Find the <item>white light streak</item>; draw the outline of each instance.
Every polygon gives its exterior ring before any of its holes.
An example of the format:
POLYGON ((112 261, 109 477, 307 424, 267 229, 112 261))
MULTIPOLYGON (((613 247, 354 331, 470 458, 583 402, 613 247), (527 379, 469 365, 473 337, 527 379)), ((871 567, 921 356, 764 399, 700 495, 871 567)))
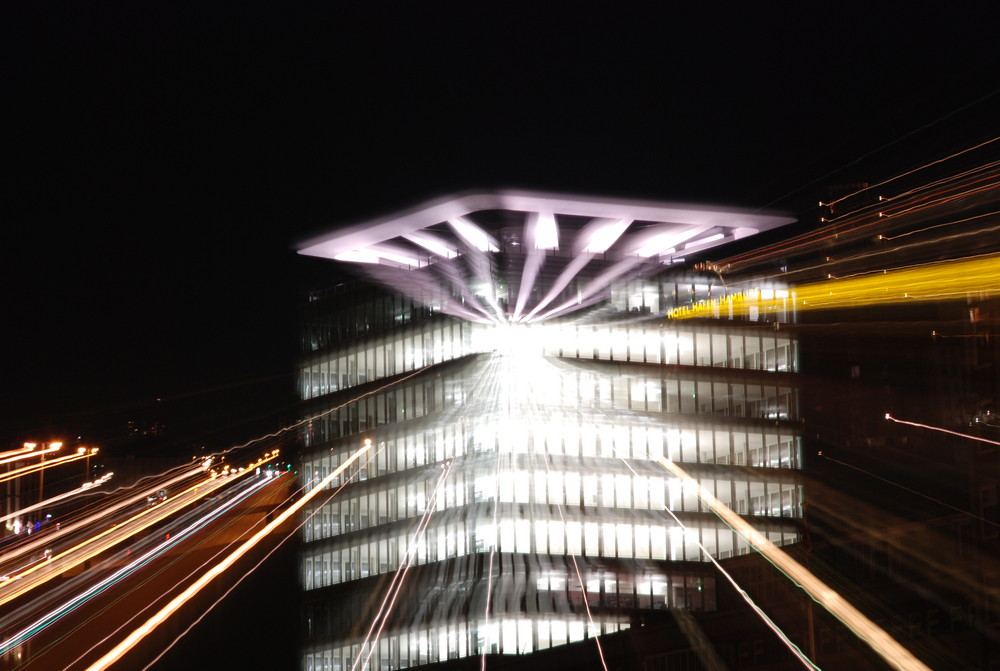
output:
POLYGON ((72 497, 85 492, 93 492, 94 488, 103 484, 109 480, 113 473, 103 476, 96 480, 86 482, 78 488, 69 491, 16 511, 0 518, 0 523, 8 521, 12 518, 32 512, 36 510, 48 507, 59 501, 72 497))
POLYGON ((995 445, 1000 445, 1000 441, 991 440, 938 427, 909 421, 902 420, 892 417, 889 413, 885 413, 885 419, 893 422, 930 430, 948 434, 971 440, 982 442, 995 445))
POLYGON ((700 499, 717 515, 818 603, 824 607, 893 667, 905 671, 930 671, 930 669, 882 629, 859 611, 834 590, 821 581, 807 569, 775 545, 765 536, 705 489, 674 462, 659 458, 658 463, 682 481, 693 483, 700 499))
POLYGON ((450 259, 458 256, 458 250, 439 237, 424 231, 416 231, 416 232, 405 234, 402 237, 422 247, 428 251, 445 259, 450 259))
POLYGON ((120 643, 89 667, 87 671, 99 671, 108 668, 165 621, 187 601, 193 597, 219 575, 229 568, 261 540, 299 510, 340 475, 372 447, 368 442, 357 450, 344 462, 271 522, 260 530, 207 572, 138 628, 132 632, 120 643))
POLYGON ((430 499, 417 523, 415 532, 408 543, 405 553, 367 633, 350 670, 355 671, 360 663, 362 669, 366 667, 377 646, 378 641, 397 599, 407 574, 413 563, 414 556, 423 542, 428 526, 436 508, 439 495, 443 484, 450 473, 454 461, 452 458, 448 463, 437 480, 430 499), (360 661, 364 654, 364 662, 360 661))
POLYGON ((583 242, 582 252, 592 254, 602 254, 612 247, 631 224, 633 220, 628 218, 613 220, 595 220, 581 231, 580 238, 583 242))
POLYGON ((488 234, 481 228, 464 217, 460 216, 449 219, 448 222, 457 234, 470 245, 481 252, 495 252, 499 251, 498 247, 488 234))

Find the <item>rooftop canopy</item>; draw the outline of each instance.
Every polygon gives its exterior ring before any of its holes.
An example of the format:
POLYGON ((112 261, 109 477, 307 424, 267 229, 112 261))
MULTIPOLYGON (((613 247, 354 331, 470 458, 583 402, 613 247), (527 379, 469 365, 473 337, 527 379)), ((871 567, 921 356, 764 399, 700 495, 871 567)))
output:
POLYGON ((713 247, 793 222, 793 218, 765 213, 699 205, 598 198, 523 191, 505 190, 461 194, 430 201, 398 213, 341 227, 301 245, 299 254, 366 265, 373 279, 456 316, 497 321, 533 321, 589 305, 605 295, 612 282, 640 274, 650 274, 713 247), (498 264, 495 256, 503 256, 507 261, 498 264))

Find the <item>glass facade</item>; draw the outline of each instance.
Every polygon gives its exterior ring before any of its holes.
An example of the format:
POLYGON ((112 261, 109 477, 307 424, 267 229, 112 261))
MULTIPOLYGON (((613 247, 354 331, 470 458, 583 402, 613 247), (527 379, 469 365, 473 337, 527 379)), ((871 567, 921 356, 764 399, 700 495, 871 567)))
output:
POLYGON ((527 326, 476 323, 420 307, 418 302, 375 291, 340 291, 306 305, 300 391, 312 405, 300 475, 308 485, 329 475, 367 439, 374 448, 311 502, 305 514, 301 580, 305 593, 303 670, 394 669, 483 654, 523 654, 635 626, 640 614, 674 609, 715 610, 715 576, 708 554, 721 559, 750 551, 747 542, 713 515, 693 491, 655 462, 663 457, 679 463, 710 493, 755 524, 776 546, 798 541, 803 492, 795 471, 801 466, 796 340, 770 324, 728 322, 675 324, 663 319, 663 311, 676 300, 676 284, 654 281, 624 285, 586 318, 552 320, 527 326))

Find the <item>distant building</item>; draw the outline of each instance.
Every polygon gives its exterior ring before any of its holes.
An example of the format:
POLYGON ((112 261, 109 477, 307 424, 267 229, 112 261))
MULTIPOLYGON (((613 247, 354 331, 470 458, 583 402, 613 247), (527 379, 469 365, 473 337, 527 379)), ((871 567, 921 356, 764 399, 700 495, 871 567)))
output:
MULTIPOLYGON (((796 472, 803 466, 797 339, 779 325, 792 319, 792 312, 759 313, 715 323, 667 321, 667 310, 729 293, 715 276, 685 269, 689 255, 790 222, 772 215, 700 207, 502 192, 455 196, 335 232, 304 247, 301 253, 361 265, 361 279, 316 295, 303 309, 302 396, 310 405, 300 476, 303 485, 320 481, 369 439, 373 449, 309 506, 303 532, 304 644, 301 668, 311 671, 402 668, 487 655, 523 655, 623 631, 717 609, 720 586, 710 559, 746 555, 750 546, 703 505, 693 490, 655 461, 663 457, 681 465, 714 496, 748 519, 777 546, 801 540, 802 488, 796 472)), ((781 284, 769 284, 770 299, 787 297, 781 284)), ((683 629, 697 639, 697 624, 683 629)))

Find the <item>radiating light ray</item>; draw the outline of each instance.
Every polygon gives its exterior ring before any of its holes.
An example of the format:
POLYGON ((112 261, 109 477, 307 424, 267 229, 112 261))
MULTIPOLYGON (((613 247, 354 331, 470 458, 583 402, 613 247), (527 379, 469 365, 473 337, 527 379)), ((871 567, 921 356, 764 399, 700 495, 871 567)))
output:
POLYGON ((369 442, 357 450, 344 462, 271 522, 204 574, 183 592, 176 597, 142 625, 132 632, 120 643, 89 667, 87 671, 98 671, 108 668, 165 621, 185 603, 193 597, 219 575, 229 568, 267 535, 282 524, 331 483, 372 447, 369 442))
MULTIPOLYGON (((879 234, 878 239, 890 242, 914 235, 925 233, 929 231, 972 222, 983 219, 992 219, 1000 215, 1000 211, 991 211, 991 212, 979 214, 930 226, 924 228, 911 230, 895 235, 879 234)), ((946 236, 944 239, 948 240, 968 236, 979 236, 991 233, 995 231, 997 227, 987 227, 952 235, 946 236)), ((941 239, 937 239, 926 244, 933 244, 941 239)), ((853 259, 858 257, 850 257, 853 259)))
POLYGON ((575 257, 567 264, 544 297, 529 311, 525 318, 526 321, 533 321, 534 316, 557 298, 570 283, 589 262, 594 256, 589 253, 582 253, 575 257))
POLYGON ((996 167, 995 163, 961 175, 957 175, 890 197, 879 197, 878 202, 875 206, 866 206, 840 216, 831 218, 821 218, 822 222, 833 223, 842 234, 853 234, 861 230, 878 224, 883 220, 900 217, 902 215, 919 213, 935 207, 941 207, 957 200, 967 198, 989 192, 1000 186, 995 174, 989 173, 972 178, 968 176, 986 169, 996 167))
MULTIPOLYGON (((523 417, 544 417, 549 413, 542 400, 550 398, 547 392, 538 390, 551 388, 552 382, 549 377, 559 377, 553 366, 533 349, 512 347, 502 355, 491 370, 490 377, 502 376, 497 383, 500 388, 499 395, 506 400, 504 422, 509 423, 523 417)), ((587 624, 593 631, 595 623, 588 599, 587 585, 582 576, 576 556, 571 554, 569 559, 582 595, 587 624)), ((500 500, 499 486, 501 469, 499 449, 495 468, 494 505, 493 526, 498 529, 499 520, 497 516, 500 500)), ((544 469, 547 474, 551 473, 549 455, 540 455, 537 450, 527 454, 534 470, 544 469)), ((491 549, 485 620, 488 626, 492 597, 493 561, 497 544, 493 543, 491 549)), ((609 671, 600 637, 594 635, 593 639, 602 671, 609 671)), ((554 507, 562 524, 566 526, 565 505, 557 503, 554 507)), ((480 659, 480 669, 485 670, 487 649, 483 649, 480 659)))
POLYGON ((115 503, 85 517, 64 525, 57 531, 49 533, 46 537, 32 540, 3 555, 0 559, 7 561, 13 558, 38 549, 59 539, 87 529, 88 525, 101 522, 118 512, 138 502, 145 500, 149 494, 159 488, 169 487, 189 479, 196 473, 202 469, 199 468, 189 468, 169 480, 158 482, 154 488, 145 490, 129 498, 121 499, 115 503))
POLYGON ((425 231, 415 231, 404 235, 400 236, 420 246, 434 254, 444 259, 454 258, 459 254, 458 249, 451 245, 444 239, 425 231))
POLYGON ((150 520, 136 524, 131 535, 138 532, 159 521, 160 517, 153 515, 160 512, 158 508, 148 508, 119 524, 115 524, 101 532, 86 538, 80 542, 47 558, 45 563, 36 563, 25 569, 13 574, 0 593, 0 606, 52 579, 64 572, 103 552, 113 545, 124 541, 127 537, 116 538, 109 541, 101 541, 105 538, 122 531, 120 527, 134 524, 141 518, 149 516, 150 520), (48 567, 50 562, 60 562, 58 572, 49 572, 44 575, 34 576, 36 572, 48 567))
POLYGON ((364 267, 363 272, 377 284, 396 287, 399 294, 408 298, 420 305, 428 306, 437 311, 477 323, 497 323, 497 317, 472 291, 469 282, 453 264, 437 264, 423 273, 414 273, 387 266, 364 267), (455 289, 456 296, 450 295, 446 288, 455 289))
MULTIPOLYGON (((790 217, 704 206, 601 199, 512 191, 460 195, 446 200, 433 202, 390 217, 343 228, 299 248, 300 254, 360 263, 376 282, 438 311, 457 316, 471 296, 480 298, 488 310, 487 320, 496 323, 535 319, 551 302, 558 300, 569 282, 589 259, 612 265, 633 259, 617 270, 651 275, 663 269, 663 255, 686 244, 687 250, 702 249, 792 222, 790 217), (494 268, 494 257, 502 255, 524 256, 519 277, 507 276, 510 267, 494 268), (554 287, 538 272, 543 260, 546 268, 562 268, 554 287), (413 289, 428 278, 441 282, 439 287, 413 289), (487 212, 508 212, 511 216, 499 224, 487 212), (520 233, 511 234, 512 222, 520 221, 520 233), (531 297, 545 294, 545 299, 532 305, 531 297), (448 296, 459 297, 459 301, 446 302, 448 296)), ((584 308, 608 295, 616 274, 587 288, 587 296, 565 302, 553 315, 584 308)))
MULTIPOLYGON (((253 439, 242 446, 238 445, 228 449, 224 452, 229 452, 261 442, 261 441, 296 428, 315 418, 309 417, 297 422, 291 426, 281 429, 275 433, 253 439)), ((391 387, 419 374, 423 373, 425 369, 421 369, 412 373, 399 380, 394 381, 380 388, 361 395, 354 399, 345 402, 345 404, 353 402, 359 399, 380 391, 385 388, 391 387)), ((177 477, 182 478, 188 477, 192 471, 201 471, 202 467, 182 466, 169 469, 167 473, 173 472, 183 468, 184 473, 177 477)), ((139 483, 118 489, 122 490, 130 490, 139 485, 139 483)), ((165 486, 162 479, 154 488, 165 486)), ((155 476, 148 476, 139 481, 141 482, 155 476)), ((273 452, 277 456, 277 449, 273 452)), ((320 413, 320 416, 327 413, 320 413)), ((340 491, 341 487, 336 491, 340 491)))
POLYGON ((961 433, 943 428, 899 419, 892 417, 890 413, 885 413, 885 419, 893 422, 930 430, 948 434, 971 440, 982 442, 995 445, 1000 445, 1000 441, 997 441, 961 433))
MULTIPOLYGON (((484 628, 488 630, 493 594, 493 579, 496 548, 498 543, 494 540, 490 547, 486 585, 487 590, 483 615, 484 623, 484 628)), ((500 477, 494 477, 493 514, 493 526, 498 536, 499 530, 498 511, 500 499, 499 491, 500 477)), ((484 645, 480 658, 480 671, 485 671, 488 645, 484 645)), ((499 474, 501 466, 501 452, 497 449, 496 456, 496 464, 494 473, 499 474)))
MULTIPOLYGON (((645 259, 675 252, 685 243, 694 244, 702 241, 698 237, 716 227, 709 225, 694 226, 682 231, 677 231, 674 227, 662 226, 647 230, 630 238, 626 250, 626 256, 637 256, 645 259)), ((706 243, 721 240, 725 235, 717 234, 709 240, 705 240, 706 243)))
POLYGON ((661 458, 656 461, 681 481, 691 483, 701 500, 728 525, 817 602, 838 619, 893 667, 906 671, 930 671, 930 669, 887 633, 785 552, 776 546, 765 536, 705 489, 674 462, 661 458))
POLYGON ((531 248, 538 250, 553 250, 559 248, 559 230, 556 223, 554 214, 549 211, 531 212, 527 218, 525 238, 531 248))
MULTIPOLYGON (((497 538, 494 538, 490 546, 486 584, 486 594, 483 617, 484 621, 484 628, 488 630, 493 596, 493 580, 496 550, 498 545, 497 538)), ((493 483, 494 487, 493 496, 492 518, 494 533, 499 535, 499 526, 500 480, 498 476, 501 470, 501 450, 497 449, 493 483)), ((488 645, 484 645, 480 655, 480 670, 485 671, 488 645)), ((490 377, 495 380, 498 363, 494 357, 490 377)), ((510 396, 508 392, 505 397, 509 401, 510 396)))
POLYGON ((545 253, 537 249, 529 249, 525 261, 525 266, 523 270, 516 303, 512 316, 513 321, 520 321, 522 315, 527 304, 529 298, 535 286, 535 281, 541 267, 545 259, 545 253))
MULTIPOLYGON (((478 323, 499 323, 498 318, 480 300, 474 293, 470 283, 455 264, 438 264, 433 267, 433 275, 428 278, 428 283, 433 283, 433 289, 424 288, 421 296, 414 299, 417 303, 427 305, 426 297, 441 294, 447 295, 451 292, 456 293, 461 302, 458 306, 452 301, 447 302, 447 310, 442 306, 442 311, 452 315, 465 318, 478 323)), ((392 286, 400 284, 405 286, 415 280, 411 275, 388 285, 392 286)))
MULTIPOLYGON (((102 516, 110 516, 127 506, 135 503, 164 487, 170 487, 178 479, 170 480, 170 474, 179 472, 182 480, 201 470, 186 464, 168 469, 161 474, 146 476, 127 486, 122 486, 110 491, 104 491, 91 488, 78 494, 81 498, 99 496, 100 500, 85 504, 68 515, 60 518, 60 526, 54 530, 50 528, 44 535, 39 536, 32 534, 8 549, 0 558, 0 562, 7 562, 16 557, 32 550, 36 550, 53 542, 85 530, 87 525, 101 520, 102 516), (140 488, 147 487, 142 493, 126 500, 127 493, 140 488)), ((101 478, 107 478, 111 474, 107 474, 101 478)))
POLYGON ((482 252, 495 252, 499 251, 495 240, 485 231, 477 225, 468 220, 465 216, 457 216, 450 218, 447 222, 454 230, 469 246, 482 252))
POLYGON ((603 298, 602 292, 622 276, 644 263, 644 259, 637 256, 621 260, 589 282, 585 288, 574 298, 569 300, 533 319, 532 321, 548 319, 592 303, 603 298))
MULTIPOLYGON (((937 190, 938 187, 961 180, 968 177, 991 170, 1000 166, 1000 160, 987 162, 965 170, 961 170, 950 174, 948 176, 933 180, 917 187, 909 188, 903 191, 895 193, 890 196, 878 196, 878 202, 887 201, 891 202, 909 196, 930 190, 937 190)), ((994 138, 995 141, 1000 138, 994 138)))
POLYGON ((612 219, 596 218, 582 228, 574 246, 574 252, 588 254, 602 254, 612 247, 633 222, 633 218, 627 217, 612 219))

